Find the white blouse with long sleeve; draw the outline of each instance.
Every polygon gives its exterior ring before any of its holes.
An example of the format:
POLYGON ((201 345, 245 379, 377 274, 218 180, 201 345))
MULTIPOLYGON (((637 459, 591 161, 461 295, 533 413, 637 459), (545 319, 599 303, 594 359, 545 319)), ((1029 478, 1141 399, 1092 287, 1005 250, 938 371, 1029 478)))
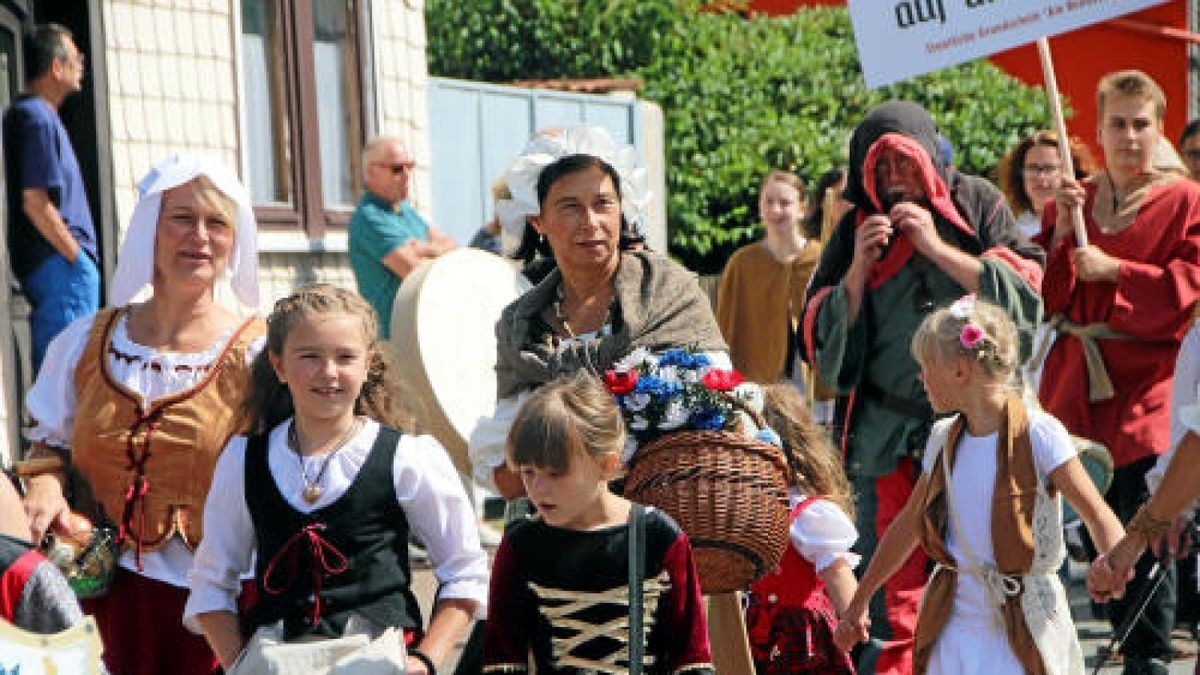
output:
MULTIPOLYGON (((474 600, 478 603, 477 618, 486 616, 489 569, 487 557, 480 546, 475 515, 454 466, 440 444, 433 437, 404 435, 399 442, 392 471, 396 497, 412 530, 426 546, 440 586, 438 597, 474 600)), ((184 611, 184 624, 199 633, 196 615, 216 611, 235 612, 241 572, 250 566, 255 543, 255 533, 245 497, 245 457, 247 438, 235 435, 219 459, 204 511, 205 522, 222 524, 208 528, 196 552, 194 568, 189 576, 191 592, 184 611)), ((308 475, 317 475, 322 464, 329 458, 322 482, 323 491, 316 503, 306 503, 301 495, 305 486, 301 458, 288 447, 286 440, 291 420, 278 425, 269 435, 268 466, 277 488, 292 508, 305 514, 332 504, 345 493, 368 458, 381 426, 368 419, 358 433, 331 457, 324 455, 304 458, 308 475)))
MULTIPOLYGON (((25 432, 27 440, 62 449, 70 448, 77 408, 75 381, 76 368, 83 355, 93 323, 93 315, 76 319, 51 341, 36 380, 26 396, 26 405, 33 424, 25 432)), ((127 314, 122 314, 112 334, 110 348, 106 355, 107 367, 114 379, 130 391, 140 394, 145 404, 197 385, 207 373, 210 365, 218 358, 239 326, 233 326, 216 338, 208 348, 201 352, 187 353, 159 351, 132 341, 127 330, 127 314)), ((133 552, 126 550, 120 561, 121 566, 150 578, 179 587, 187 587, 187 573, 192 563, 192 552, 177 535, 157 551, 141 553, 142 570, 138 571, 133 552)), ((248 346, 245 357, 250 364, 266 342, 261 336, 248 346)))
MULTIPOLYGON (((1172 389, 1171 408, 1171 446, 1168 452, 1159 456, 1155 465, 1145 476, 1145 480, 1152 493, 1157 491, 1174 456, 1177 446, 1188 432, 1200 435, 1200 408, 1197 404, 1200 391, 1200 324, 1194 324, 1183 339, 1177 357, 1172 389)), ((1192 503, 1185 513, 1192 514, 1200 503, 1199 499, 1192 503)))

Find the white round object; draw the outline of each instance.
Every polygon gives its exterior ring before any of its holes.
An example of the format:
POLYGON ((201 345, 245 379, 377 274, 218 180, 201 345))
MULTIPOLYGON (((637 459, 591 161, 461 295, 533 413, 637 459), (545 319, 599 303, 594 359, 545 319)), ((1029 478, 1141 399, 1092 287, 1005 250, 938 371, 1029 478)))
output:
POLYGON ((391 346, 397 362, 406 407, 413 413, 421 431, 431 433, 445 448, 461 473, 472 475, 466 443, 478 422, 494 412, 496 401, 496 346, 495 325, 503 309, 532 286, 511 263, 496 255, 476 249, 457 249, 421 266, 406 277, 397 293, 391 319, 391 346))

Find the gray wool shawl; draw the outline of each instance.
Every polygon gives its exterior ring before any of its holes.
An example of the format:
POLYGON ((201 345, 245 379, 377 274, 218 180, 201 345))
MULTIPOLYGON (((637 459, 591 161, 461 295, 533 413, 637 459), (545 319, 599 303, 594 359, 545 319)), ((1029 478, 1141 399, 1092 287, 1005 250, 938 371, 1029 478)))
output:
POLYGON ((557 267, 541 282, 505 308, 496 326, 497 342, 497 392, 499 399, 514 396, 521 391, 534 388, 559 376, 585 369, 599 375, 628 353, 640 347, 659 352, 674 347, 692 347, 706 352, 727 350, 707 297, 699 287, 694 274, 660 254, 648 251, 622 252, 614 283, 616 292, 614 300, 621 320, 612 334, 569 344, 558 343, 548 335, 541 335, 539 314, 554 301, 562 276, 557 267))

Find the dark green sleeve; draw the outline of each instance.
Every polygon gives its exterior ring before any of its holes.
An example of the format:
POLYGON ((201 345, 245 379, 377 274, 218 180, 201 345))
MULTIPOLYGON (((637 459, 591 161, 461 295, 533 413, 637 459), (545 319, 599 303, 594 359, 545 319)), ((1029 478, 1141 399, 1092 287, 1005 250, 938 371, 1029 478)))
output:
POLYGON ((851 326, 848 316, 848 305, 843 280, 853 254, 854 219, 851 211, 837 226, 823 250, 821 259, 811 281, 802 326, 803 355, 824 382, 832 386, 840 393, 847 393, 856 387, 862 376, 868 348, 868 334, 865 318, 869 312, 867 292, 858 319, 851 326))
POLYGON ((982 268, 979 289, 979 297, 1002 308, 1015 323, 1020 341, 1020 362, 1024 363, 1032 355, 1032 347, 1035 333, 1042 316, 1042 304, 1040 295, 1006 263, 992 258, 981 258, 982 268))

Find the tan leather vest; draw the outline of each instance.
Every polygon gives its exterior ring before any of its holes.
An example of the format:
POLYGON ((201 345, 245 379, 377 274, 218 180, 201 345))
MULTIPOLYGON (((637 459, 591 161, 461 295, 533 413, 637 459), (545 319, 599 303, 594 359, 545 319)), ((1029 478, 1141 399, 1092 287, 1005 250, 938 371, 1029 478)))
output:
POLYGON ((159 549, 175 534, 179 534, 186 545, 194 549, 202 535, 202 516, 216 461, 239 421, 241 405, 250 387, 250 367, 246 361, 246 347, 266 330, 260 318, 249 318, 238 328, 196 386, 156 400, 145 410, 140 396, 114 380, 107 366, 112 333, 125 308, 100 310, 96 316, 75 373, 77 411, 72 440, 72 462, 89 483, 102 516, 116 524, 139 552, 159 549))

